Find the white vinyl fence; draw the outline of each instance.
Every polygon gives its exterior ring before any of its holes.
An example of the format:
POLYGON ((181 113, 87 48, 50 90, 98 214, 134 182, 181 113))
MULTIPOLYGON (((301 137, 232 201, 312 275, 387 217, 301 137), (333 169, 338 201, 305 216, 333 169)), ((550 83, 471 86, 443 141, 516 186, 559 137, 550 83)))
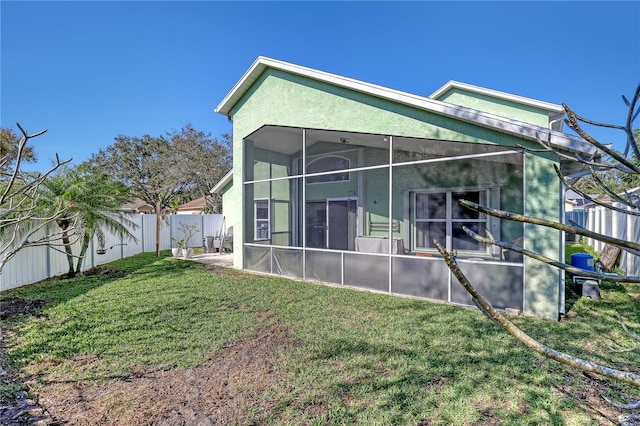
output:
MULTIPOLYGON (((33 283, 68 272, 68 261, 62 245, 54 247, 44 246, 27 248, 20 251, 4 267, 0 276, 0 291, 6 290, 33 283)), ((134 229, 130 229, 136 240, 124 238, 105 232, 105 254, 97 254, 98 244, 96 237, 91 243, 83 263, 83 271, 98 265, 129 257, 145 252, 155 252, 156 215, 148 214, 130 215, 131 220, 138 226, 134 229)), ((160 249, 165 250, 171 248, 172 238, 182 239, 183 235, 179 228, 183 223, 188 226, 197 225, 197 230, 190 241, 190 247, 199 247, 203 245, 203 237, 208 236, 217 236, 220 232, 222 221, 222 214, 208 214, 204 215, 195 214, 191 215, 168 215, 161 221, 160 244, 160 249)), ((81 249, 78 241, 73 248, 73 252, 76 256, 81 249)))
MULTIPOLYGON (((614 211, 608 208, 600 206, 588 208, 586 227, 587 229, 609 236, 625 240, 638 242, 640 239, 640 217, 629 215, 614 211)), ((640 257, 621 251, 620 268, 625 271, 627 275, 631 275, 636 276, 640 275, 640 257)), ((594 247, 597 251, 601 251, 605 243, 592 239, 587 239, 586 243, 594 247)), ((616 203, 615 206, 622 207, 620 204, 616 203)))

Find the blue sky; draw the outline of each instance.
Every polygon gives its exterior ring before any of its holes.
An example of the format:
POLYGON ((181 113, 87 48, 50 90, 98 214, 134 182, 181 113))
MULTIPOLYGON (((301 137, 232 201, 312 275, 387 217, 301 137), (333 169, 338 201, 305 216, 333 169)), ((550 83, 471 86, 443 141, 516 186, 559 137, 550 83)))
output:
MULTIPOLYGON (((427 97, 450 79, 554 103, 566 103, 580 114, 597 121, 623 124, 627 112, 620 95, 631 96, 640 80, 640 2, 479 2, 148 2, 18 2, 0 1, 0 126, 15 128, 16 121, 32 133, 47 128, 48 132, 33 142, 40 161, 30 168, 45 170, 57 153, 63 158, 73 157, 76 164, 111 144, 116 135, 139 136, 146 134, 157 136, 191 123, 198 129, 216 136, 232 130, 229 121, 212 111, 259 55, 266 56, 427 97)), ((620 133, 593 131, 593 135, 607 142, 623 141, 620 133)))

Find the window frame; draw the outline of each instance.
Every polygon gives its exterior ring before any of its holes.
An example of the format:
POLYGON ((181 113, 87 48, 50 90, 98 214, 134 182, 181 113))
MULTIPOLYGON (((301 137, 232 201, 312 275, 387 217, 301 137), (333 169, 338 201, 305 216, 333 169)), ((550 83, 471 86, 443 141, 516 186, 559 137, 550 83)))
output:
POLYGON ((254 241, 269 241, 271 238, 271 204, 269 198, 260 198, 258 199, 254 199, 254 241), (266 222, 267 226, 267 238, 258 238, 259 223, 263 223, 266 222), (267 218, 258 218, 258 212, 259 204, 263 204, 261 203, 266 203, 267 213, 267 218))
MULTIPOLYGON (((479 213, 480 218, 476 219, 471 219, 453 218, 453 194, 459 192, 472 192, 485 193, 485 203, 491 207, 495 206, 496 202, 499 202, 499 188, 488 186, 467 186, 463 187, 448 187, 426 188, 414 189, 409 191, 411 234, 411 249, 415 252, 432 253, 437 252, 437 249, 430 247, 418 247, 418 223, 445 223, 445 247, 448 251, 453 249, 453 228, 455 223, 484 223, 485 228, 493 232, 499 227, 498 220, 491 217, 483 213, 479 213), (445 196, 445 218, 418 218, 418 195, 429 194, 444 194, 445 196)), ((479 250, 461 249, 455 249, 459 253, 480 256, 493 256, 491 245, 485 244, 483 249, 479 250)))
POLYGON ((307 185, 338 183, 351 182, 351 174, 349 170, 351 169, 351 159, 342 156, 330 153, 319 155, 305 166, 305 174, 309 175, 306 182, 307 185), (331 158, 335 158, 346 161, 348 167, 341 169, 334 169, 318 171, 309 171, 309 167, 315 163, 324 160, 330 159, 331 158), (339 175, 346 175, 346 179, 334 180, 322 180, 339 175), (318 173, 324 173, 321 175, 314 175, 318 173))

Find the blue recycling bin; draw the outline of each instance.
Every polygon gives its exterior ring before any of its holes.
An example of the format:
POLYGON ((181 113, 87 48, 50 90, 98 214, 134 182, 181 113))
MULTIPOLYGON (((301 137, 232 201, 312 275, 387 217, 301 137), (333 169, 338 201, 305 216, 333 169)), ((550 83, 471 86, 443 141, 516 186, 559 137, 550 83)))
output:
POLYGON ((594 271, 594 259, 592 255, 585 253, 575 253, 570 256, 571 258, 571 265, 578 268, 589 271, 594 271))

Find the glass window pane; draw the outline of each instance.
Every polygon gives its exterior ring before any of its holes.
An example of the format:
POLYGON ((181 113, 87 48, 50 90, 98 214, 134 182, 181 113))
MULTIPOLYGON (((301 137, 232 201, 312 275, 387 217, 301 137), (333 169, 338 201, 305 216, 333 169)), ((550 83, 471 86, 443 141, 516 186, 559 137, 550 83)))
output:
POLYGON ((464 200, 487 206, 486 197, 486 191, 464 191, 460 192, 452 192, 452 219, 481 219, 480 213, 462 206, 459 202, 460 200, 464 200))
POLYGON ((346 170, 350 168, 350 160, 346 158, 335 155, 330 155, 317 158, 310 161, 307 167, 307 172, 308 174, 332 171, 339 170, 346 170))
POLYGON ((416 219, 446 219, 446 193, 420 193, 416 194, 416 219))
POLYGON ((269 239, 269 225, 268 221, 257 221, 256 226, 256 239, 261 240, 269 239))
POLYGON ((269 217, 268 201, 257 201, 256 204, 256 219, 268 219, 269 217))
POLYGON ((444 246, 446 245, 446 223, 442 222, 416 222, 416 248, 435 248, 433 241, 434 239, 444 246))
POLYGON ((452 248, 460 250, 486 251, 486 245, 478 242, 466 234, 462 227, 465 226, 480 235, 485 236, 486 223, 482 222, 465 223, 463 222, 454 222, 452 232, 452 248))
POLYGON ((446 219, 446 213, 447 209, 446 200, 446 193, 433 193, 427 194, 426 211, 426 218, 433 219, 446 219))

